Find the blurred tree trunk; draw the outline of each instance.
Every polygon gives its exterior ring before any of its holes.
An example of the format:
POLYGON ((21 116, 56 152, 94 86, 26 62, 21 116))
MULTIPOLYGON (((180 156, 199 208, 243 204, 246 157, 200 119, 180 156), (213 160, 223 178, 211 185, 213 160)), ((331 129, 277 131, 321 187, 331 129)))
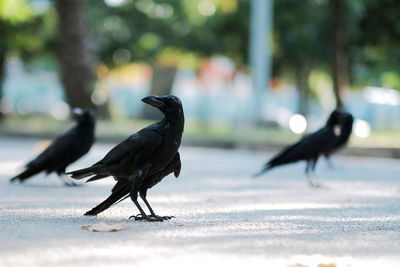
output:
POLYGON ((343 30, 343 13, 344 13, 342 0, 331 0, 331 4, 333 21, 333 60, 332 65, 333 73, 333 77, 334 93, 337 107, 343 107, 342 96, 344 90, 348 88, 348 59, 346 47, 346 39, 345 34, 343 30))
MULTIPOLYGON (((171 94, 172 89, 175 77, 177 70, 177 66, 167 65, 169 66, 163 65, 154 65, 153 68, 153 73, 152 77, 150 95, 158 95, 158 96, 171 94)), ((145 105, 142 113, 142 117, 146 119, 155 120, 162 118, 161 112, 157 109, 148 105, 145 105)))
MULTIPOLYGON (((91 99, 91 97, 97 77, 95 69, 95 63, 94 56, 90 48, 88 33, 88 27, 85 18, 84 7, 84 0, 56 0, 55 4, 58 15, 59 23, 59 46, 56 53, 59 61, 60 67, 61 82, 62 82, 67 100, 71 107, 92 108, 96 108, 91 99)), ((108 115, 108 110, 103 109, 97 110, 102 115, 108 115)))
MULTIPOLYGON (((4 50, 1 44, 0 45, 0 101, 1 101, 3 97, 3 85, 5 77, 6 59, 6 50, 4 46, 4 50)), ((0 102, 0 120, 4 118, 4 113, 1 105, 3 104, 0 102)))
MULTIPOLYGON (((2 100, 3 96, 3 92, 4 86, 3 87, 5 76, 6 60, 6 56, 7 46, 4 37, 6 35, 4 22, 0 19, 0 101, 2 100)), ((0 120, 4 118, 4 114, 1 106, 1 102, 0 103, 0 120)))
POLYGON ((304 116, 307 116, 309 108, 309 93, 308 78, 312 68, 312 64, 309 62, 301 62, 297 64, 296 77, 296 85, 298 92, 299 95, 298 100, 298 113, 304 116))

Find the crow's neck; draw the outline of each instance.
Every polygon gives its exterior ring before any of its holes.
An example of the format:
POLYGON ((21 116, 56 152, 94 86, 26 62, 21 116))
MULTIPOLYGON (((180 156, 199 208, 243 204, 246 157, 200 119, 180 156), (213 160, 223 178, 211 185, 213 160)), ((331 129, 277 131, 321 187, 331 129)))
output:
POLYGON ((352 131, 352 127, 353 121, 349 121, 345 123, 344 122, 342 129, 342 131, 343 135, 348 136, 349 136, 352 131))
POLYGON ((341 124, 337 123, 335 124, 328 124, 325 126, 331 129, 332 129, 336 126, 341 124))
POLYGON ((164 125, 170 125, 171 127, 171 129, 177 130, 177 131, 182 133, 183 132, 184 124, 184 117, 181 113, 179 116, 165 116, 161 122, 164 125))
POLYGON ((85 122, 82 122, 78 124, 78 128, 83 131, 90 133, 94 133, 94 129, 95 125, 94 122, 87 121, 83 121, 85 122))

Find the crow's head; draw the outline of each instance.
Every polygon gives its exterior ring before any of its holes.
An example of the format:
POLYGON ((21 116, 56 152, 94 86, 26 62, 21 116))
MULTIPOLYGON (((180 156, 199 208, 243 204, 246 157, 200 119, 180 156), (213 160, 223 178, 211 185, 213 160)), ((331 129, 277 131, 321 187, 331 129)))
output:
POLYGON ((337 108, 331 113, 327 121, 327 126, 333 127, 333 126, 347 122, 353 122, 353 116, 349 113, 346 112, 341 109, 337 108))
POLYGON ((75 108, 72 111, 72 115, 73 119, 77 121, 78 123, 93 122, 95 121, 95 117, 93 112, 87 109, 75 108))
POLYGON ((183 111, 182 104, 179 98, 175 96, 171 95, 166 95, 168 96, 149 96, 142 99, 143 102, 153 106, 159 109, 164 115, 169 116, 182 116, 183 118, 183 111))

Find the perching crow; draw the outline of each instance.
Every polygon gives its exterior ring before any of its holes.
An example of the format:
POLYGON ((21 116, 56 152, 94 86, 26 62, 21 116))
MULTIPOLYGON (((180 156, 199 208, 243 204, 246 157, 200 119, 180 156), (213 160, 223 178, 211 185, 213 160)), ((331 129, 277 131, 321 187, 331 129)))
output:
POLYGON ((184 127, 184 115, 181 102, 177 97, 171 95, 162 97, 156 96, 143 97, 142 101, 159 109, 165 116, 162 120, 147 127, 132 135, 124 141, 119 144, 106 154, 104 158, 92 166, 87 168, 71 172, 72 178, 79 179, 91 176, 88 182, 104 178, 112 175, 117 182, 112 190, 112 194, 103 202, 91 210, 85 213, 85 215, 96 215, 118 202, 123 200, 129 196, 139 210, 140 214, 136 216, 130 216, 137 220, 160 221, 167 220, 173 217, 168 216, 158 216, 154 212, 146 199, 147 190, 162 180, 164 177, 173 172, 177 178, 181 168, 181 164, 178 149, 179 148, 184 127), (150 211, 150 216, 146 214, 137 201, 138 193, 150 211))
POLYGON ((307 163, 305 171, 311 185, 316 187, 319 186, 317 182, 313 180, 311 176, 314 172, 317 161, 320 155, 327 153, 331 153, 336 148, 341 136, 341 124, 347 117, 347 113, 343 114, 333 110, 325 126, 319 130, 302 138, 300 141, 286 148, 264 165, 264 168, 258 173, 255 176, 261 175, 267 171, 277 166, 296 162, 304 159, 307 163))
POLYGON ((10 182, 18 181, 23 182, 30 177, 43 171, 47 174, 55 171, 66 186, 77 185, 72 182, 69 182, 63 179, 66 167, 87 153, 90 149, 94 141, 95 119, 93 114, 91 111, 78 108, 74 108, 72 112, 73 118, 77 121, 77 125, 62 135, 57 138, 41 153, 34 159, 26 164, 26 169, 21 173, 11 179, 10 182))

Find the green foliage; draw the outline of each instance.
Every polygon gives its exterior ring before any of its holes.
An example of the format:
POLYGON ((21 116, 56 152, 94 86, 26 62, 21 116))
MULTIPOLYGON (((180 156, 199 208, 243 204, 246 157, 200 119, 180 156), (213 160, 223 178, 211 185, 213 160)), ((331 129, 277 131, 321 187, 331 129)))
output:
POLYGON ((26 0, 4 0, 0 1, 0 19, 4 21, 7 21, 14 25, 16 24, 23 23, 31 19, 33 15, 32 12, 31 8, 28 4, 26 0))
MULTIPOLYGON (((217 55, 224 55, 230 58, 240 67, 248 66, 250 15, 250 0, 127 0, 111 5, 112 1, 96 0, 86 0, 88 17, 91 27, 90 36, 100 62, 112 67, 132 61, 161 62, 195 69, 202 58, 217 55)), ((345 1, 344 26, 348 43, 348 54, 350 62, 350 76, 352 85, 361 87, 367 85, 386 86, 400 90, 399 74, 400 62, 400 22, 398 13, 400 2, 395 0, 373 0, 355 1, 345 1)), ((273 75, 292 81, 297 68, 305 64, 310 65, 325 77, 330 75, 330 67, 332 46, 331 21, 332 8, 329 0, 275 0, 274 4, 273 39, 273 75)), ((19 55, 25 61, 53 53, 57 43, 56 38, 57 17, 51 2, 49 8, 38 14, 28 0, 0 0, 0 48, 19 55)), ((316 96, 320 87, 314 72, 310 78, 312 90, 316 96)))
POLYGON ((29 62, 38 57, 46 56, 51 49, 54 42, 55 25, 55 16, 52 8, 41 14, 34 13, 28 1, 24 0, 4 0, 0 2, 0 48, 10 53, 19 55, 22 60, 26 62, 29 62))
POLYGON ((194 55, 198 58, 219 54, 223 54, 229 56, 239 64, 247 64, 247 59, 249 4, 248 0, 239 1, 235 0, 226 1, 218 0, 195 0, 191 1, 179 0, 149 0, 127 1, 118 6, 108 6, 102 1, 90 0, 89 18, 93 29, 92 36, 101 60, 109 66, 115 66, 114 53, 119 49, 127 49, 131 55, 130 60, 137 61, 155 62, 160 58, 160 54, 165 54, 165 48, 173 48, 180 51, 181 57, 176 57, 175 62, 179 65, 188 65, 188 53, 191 61, 189 65, 194 66, 197 60, 193 60, 194 55))
POLYGON ((380 75, 380 79, 384 87, 389 88, 400 90, 400 77, 398 72, 390 71, 386 71, 388 72, 385 72, 380 75))
POLYGON ((345 24, 348 28, 350 62, 352 67, 351 75, 354 84, 359 85, 366 84, 378 86, 387 86, 395 89, 400 90, 399 75, 398 70, 400 67, 400 49, 398 49, 400 42, 400 23, 398 11, 400 7, 400 2, 393 0, 385 0, 379 1, 368 0, 364 1, 350 1, 348 18, 352 18, 353 24, 345 24))
POLYGON ((274 58, 275 64, 281 72, 292 70, 306 61, 319 65, 326 64, 329 59, 331 46, 330 45, 330 16, 329 1, 303 1, 281 0, 275 1, 274 12, 274 58))

